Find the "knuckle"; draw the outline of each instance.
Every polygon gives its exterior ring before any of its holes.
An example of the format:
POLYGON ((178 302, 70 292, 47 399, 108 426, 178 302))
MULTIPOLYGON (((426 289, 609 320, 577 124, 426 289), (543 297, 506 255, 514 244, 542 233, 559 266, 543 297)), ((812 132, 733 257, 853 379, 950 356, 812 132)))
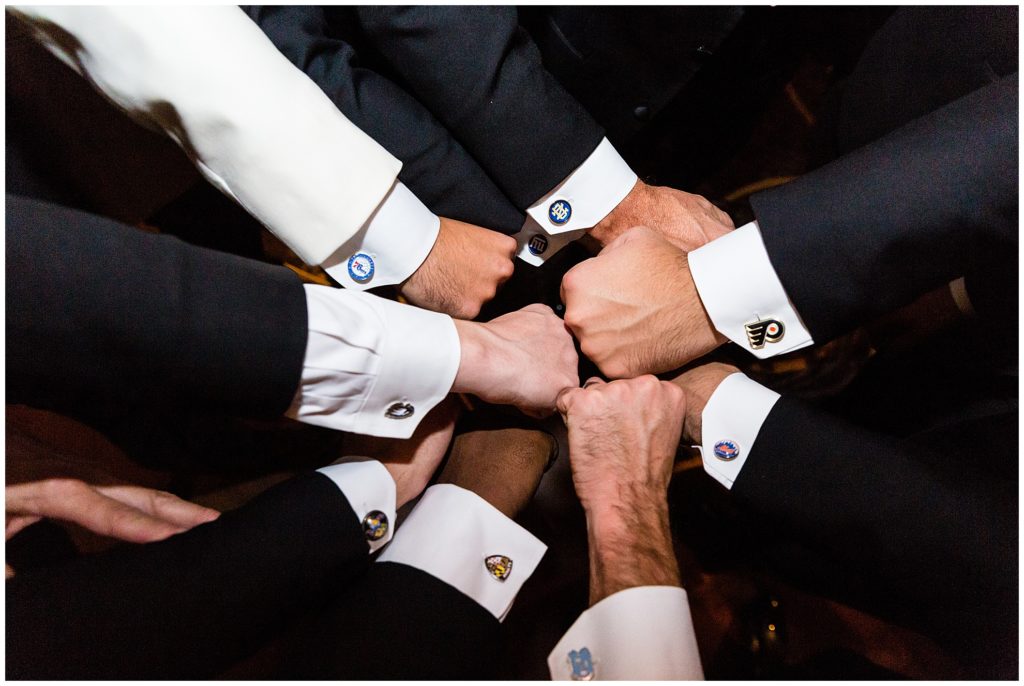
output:
POLYGON ((56 498, 63 498, 75 496, 84 491, 87 487, 84 482, 74 479, 62 477, 44 480, 42 490, 45 495, 56 498))

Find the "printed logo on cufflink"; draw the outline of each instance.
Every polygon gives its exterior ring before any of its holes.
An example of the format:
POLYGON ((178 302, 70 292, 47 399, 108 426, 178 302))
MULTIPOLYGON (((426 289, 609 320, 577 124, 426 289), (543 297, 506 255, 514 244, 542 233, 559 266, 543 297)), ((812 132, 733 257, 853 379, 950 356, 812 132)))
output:
POLYGON ((739 456, 740 452, 739 446, 736 442, 729 440, 720 440, 714 446, 713 451, 715 456, 719 459, 725 461, 730 461, 739 456))
POLYGON ((362 525, 365 537, 369 541, 377 541, 383 538, 387 534, 389 526, 387 515, 381 511, 377 510, 373 510, 363 518, 362 525))
POLYGON ((571 668, 571 680, 576 681, 589 681, 594 679, 595 670, 593 660, 590 651, 586 646, 578 651, 574 650, 570 651, 567 658, 571 668))
POLYGON ((397 402, 388 407, 385 412, 385 416, 390 419, 397 419, 395 420, 405 419, 413 416, 415 411, 413 406, 408 403, 397 402))
POLYGON ((534 255, 540 256, 547 250, 549 243, 547 237, 538 233, 531 237, 528 243, 528 250, 534 255))
POLYGON ((347 265, 349 276, 355 281, 359 283, 365 283, 371 280, 375 271, 375 267, 373 259, 367 253, 356 253, 349 258, 347 265))
POLYGON ((509 557, 502 555, 493 555, 485 558, 485 566, 489 574, 496 580, 503 582, 507 579, 512 570, 513 562, 509 557))
POLYGON ((782 339, 785 333, 785 325, 779 320, 770 318, 762 319, 759 318, 755 321, 744 325, 751 349, 760 349, 764 347, 765 343, 777 343, 782 339))
POLYGON ((554 224, 560 226, 566 224, 571 217, 572 213, 571 205, 566 200, 559 200, 550 204, 548 212, 550 221, 554 224))

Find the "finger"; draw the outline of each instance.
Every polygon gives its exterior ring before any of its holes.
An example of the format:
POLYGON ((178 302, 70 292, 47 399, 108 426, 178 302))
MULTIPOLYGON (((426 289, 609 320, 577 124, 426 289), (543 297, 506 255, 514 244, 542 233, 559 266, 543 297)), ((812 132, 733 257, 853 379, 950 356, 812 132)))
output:
POLYGON ((606 382, 598 376, 592 376, 581 386, 585 389, 597 385, 604 385, 606 382))
POLYGON ((563 417, 563 420, 568 415, 578 395, 582 393, 582 389, 578 387, 568 387, 559 392, 556 398, 556 408, 563 417))
POLYGON ((96 488, 101 494, 141 511, 146 514, 181 528, 188 529, 217 519, 220 515, 219 511, 189 502, 167 492, 135 486, 104 486, 96 488))
POLYGON ((8 540, 27 527, 41 520, 40 516, 16 515, 14 516, 8 516, 6 521, 5 536, 5 540, 8 540))
POLYGON ((524 312, 532 312, 546 315, 550 314, 554 314, 553 310, 548 305, 540 303, 533 303, 524 307, 519 311, 524 312))
POLYGON ((146 513, 132 506, 106 496, 96 490, 82 484, 84 488, 72 492, 60 502, 48 502, 43 515, 76 523, 98 534, 136 543, 143 543, 161 540, 184 530, 182 527, 146 513))

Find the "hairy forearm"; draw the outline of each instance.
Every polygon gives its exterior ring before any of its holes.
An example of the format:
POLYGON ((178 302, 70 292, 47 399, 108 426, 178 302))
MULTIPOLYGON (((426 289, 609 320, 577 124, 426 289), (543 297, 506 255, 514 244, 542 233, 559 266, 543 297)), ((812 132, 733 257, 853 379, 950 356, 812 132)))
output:
POLYGON ((681 586, 680 577, 672 542, 667 506, 664 495, 651 494, 650 498, 617 502, 606 506, 599 512, 587 511, 590 569, 590 604, 592 605, 617 592, 631 587, 654 585, 681 586))

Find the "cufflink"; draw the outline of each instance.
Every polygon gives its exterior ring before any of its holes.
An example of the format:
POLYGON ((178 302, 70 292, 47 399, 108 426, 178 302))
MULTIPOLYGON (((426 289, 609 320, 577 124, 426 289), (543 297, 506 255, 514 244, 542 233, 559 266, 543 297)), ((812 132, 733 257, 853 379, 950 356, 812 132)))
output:
POLYGON ((362 526, 366 539, 371 542, 380 540, 387 534, 389 527, 389 523, 387 515, 381 511, 377 510, 373 510, 365 515, 362 521, 362 526))
POLYGON ((358 283, 365 283, 371 280, 375 271, 375 265, 373 260, 367 253, 356 253, 349 258, 347 265, 348 273, 351 278, 358 283))
POLYGON ((566 224, 571 217, 572 209, 570 203, 564 200, 557 200, 550 205, 548 211, 549 220, 554 224, 558 226, 566 224))
POLYGON ((756 350, 764 347, 765 343, 777 343, 782 339, 785 333, 785 327, 783 323, 776 319, 770 318, 762 319, 757 317, 756 321, 744 325, 750 347, 756 350))
POLYGON ((572 671, 570 677, 572 681, 589 681, 594 679, 594 666, 591 654, 587 647, 584 647, 578 651, 574 650, 570 651, 567 658, 572 671))
POLYGON ((731 440, 721 440, 714 444, 713 450, 714 456, 723 461, 731 461, 739 456, 740 449, 737 443, 731 440))
POLYGON ((513 562, 509 557, 502 555, 493 555, 485 558, 485 566, 489 574, 496 580, 503 582, 507 579, 512 570, 513 562))
POLYGON ((390 419, 405 419, 412 416, 415 411, 412 404, 400 402, 396 402, 387 408, 385 412, 385 416, 390 419))
POLYGON ((530 252, 534 255, 540 256, 547 250, 549 243, 547 237, 538 233, 531 237, 527 245, 530 252))

